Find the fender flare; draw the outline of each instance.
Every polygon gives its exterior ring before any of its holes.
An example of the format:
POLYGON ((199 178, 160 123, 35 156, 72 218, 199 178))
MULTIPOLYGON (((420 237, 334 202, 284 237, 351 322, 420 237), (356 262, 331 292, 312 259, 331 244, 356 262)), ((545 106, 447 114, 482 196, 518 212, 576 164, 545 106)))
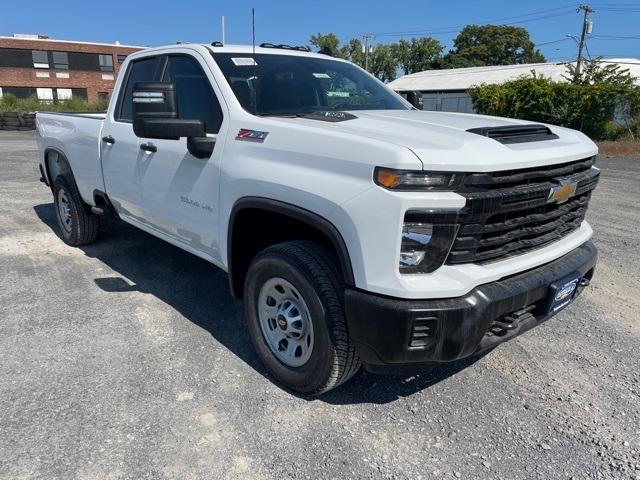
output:
POLYGON ((354 287, 355 281, 350 256, 345 241, 337 228, 329 221, 323 217, 301 207, 284 202, 263 197, 243 197, 236 201, 230 213, 227 234, 227 269, 232 293, 237 299, 241 288, 236 285, 237 281, 233 277, 233 267, 232 263, 233 253, 233 234, 237 215, 244 210, 251 209, 263 210, 284 215, 313 227, 323 233, 331 242, 337 254, 340 267, 343 274, 345 285, 354 287))
POLYGON ((70 164, 64 152, 54 147, 48 147, 44 152, 44 161, 45 173, 52 189, 55 178, 58 174, 69 174, 75 183, 75 179, 70 164), (58 156, 56 162, 59 166, 56 170, 53 176, 49 158, 50 153, 54 153, 58 156))

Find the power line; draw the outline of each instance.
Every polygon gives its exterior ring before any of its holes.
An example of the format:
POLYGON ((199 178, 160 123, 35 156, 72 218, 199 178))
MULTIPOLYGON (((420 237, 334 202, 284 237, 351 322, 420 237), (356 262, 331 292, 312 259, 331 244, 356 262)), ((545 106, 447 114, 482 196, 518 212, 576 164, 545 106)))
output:
MULTIPOLYGON (((528 22, 552 17, 556 15, 558 16, 570 14, 578 4, 573 2, 571 5, 549 9, 535 11, 513 16, 503 17, 487 20, 474 22, 478 24, 484 24, 509 20, 524 19, 520 22, 513 22, 512 24, 528 22), (548 16, 542 14, 551 14, 551 12, 559 12, 565 10, 567 12, 548 16), (544 15, 539 18, 526 19, 526 17, 537 16, 544 15)), ((377 36, 402 36, 414 34, 420 34, 429 33, 434 34, 443 33, 455 33, 467 25, 452 25, 454 26, 427 28, 419 30, 388 32, 383 32, 373 33, 377 36)), ((360 36, 363 34, 359 34, 355 36, 360 36)))
POLYGON ((639 35, 627 36, 604 35, 592 35, 591 38, 598 40, 635 40, 640 39, 640 33, 639 35))
POLYGON ((535 43, 535 46, 538 47, 544 46, 546 45, 555 44, 568 41, 570 39, 568 38, 564 38, 556 40, 544 42, 542 43, 535 43))
MULTIPOLYGON (((427 34, 432 35, 457 33, 467 25, 461 25, 459 26, 453 27, 449 30, 425 30, 415 31, 379 33, 375 33, 376 36, 388 36, 401 37, 411 35, 423 35, 427 34)), ((502 23, 500 24, 509 26, 513 25, 517 25, 564 16, 572 14, 572 10, 567 12, 543 15, 537 17, 511 22, 502 23)), ((498 19, 490 21, 476 22, 476 24, 488 24, 500 22, 498 19)))

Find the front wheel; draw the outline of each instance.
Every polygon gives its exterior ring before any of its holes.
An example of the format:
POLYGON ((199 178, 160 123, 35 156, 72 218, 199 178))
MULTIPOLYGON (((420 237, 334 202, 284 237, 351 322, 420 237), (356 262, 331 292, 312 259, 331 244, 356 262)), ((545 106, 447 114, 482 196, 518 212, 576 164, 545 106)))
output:
POLYGON ((245 284, 245 312, 251 339, 263 363, 278 380, 296 392, 313 395, 321 394, 345 382, 357 372, 360 366, 360 361, 349 335, 344 315, 344 288, 340 279, 340 271, 334 256, 324 248, 312 242, 298 241, 279 244, 268 248, 256 257, 249 268, 245 284))

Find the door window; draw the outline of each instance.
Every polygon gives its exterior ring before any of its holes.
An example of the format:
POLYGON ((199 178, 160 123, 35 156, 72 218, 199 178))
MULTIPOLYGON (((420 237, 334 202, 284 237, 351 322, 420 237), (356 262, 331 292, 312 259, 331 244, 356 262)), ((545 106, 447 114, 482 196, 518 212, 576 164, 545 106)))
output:
POLYGON ((149 57, 134 61, 130 64, 125 86, 121 95, 119 112, 116 116, 116 120, 132 122, 132 94, 135 83, 142 82, 151 82, 155 80, 160 57, 149 57))
POLYGON ((218 133, 223 119, 222 110, 208 78, 204 73, 198 62, 192 57, 183 55, 170 56, 162 81, 175 83, 179 118, 184 119, 199 119, 205 124, 207 133, 218 133))

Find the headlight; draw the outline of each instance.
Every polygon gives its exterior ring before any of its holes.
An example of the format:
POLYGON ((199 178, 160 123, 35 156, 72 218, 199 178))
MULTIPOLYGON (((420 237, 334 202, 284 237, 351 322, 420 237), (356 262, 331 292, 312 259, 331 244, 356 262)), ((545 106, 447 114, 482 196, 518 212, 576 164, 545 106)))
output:
POLYGON ((376 167, 374 171, 374 182, 378 185, 389 190, 404 191, 431 191, 454 190, 459 185, 462 178, 462 174, 445 172, 434 172, 388 169, 389 168, 376 167))
POLYGON ((458 225, 425 223, 409 221, 406 216, 403 227, 399 267, 401 273, 430 273, 442 266, 450 250, 458 229, 458 225))

